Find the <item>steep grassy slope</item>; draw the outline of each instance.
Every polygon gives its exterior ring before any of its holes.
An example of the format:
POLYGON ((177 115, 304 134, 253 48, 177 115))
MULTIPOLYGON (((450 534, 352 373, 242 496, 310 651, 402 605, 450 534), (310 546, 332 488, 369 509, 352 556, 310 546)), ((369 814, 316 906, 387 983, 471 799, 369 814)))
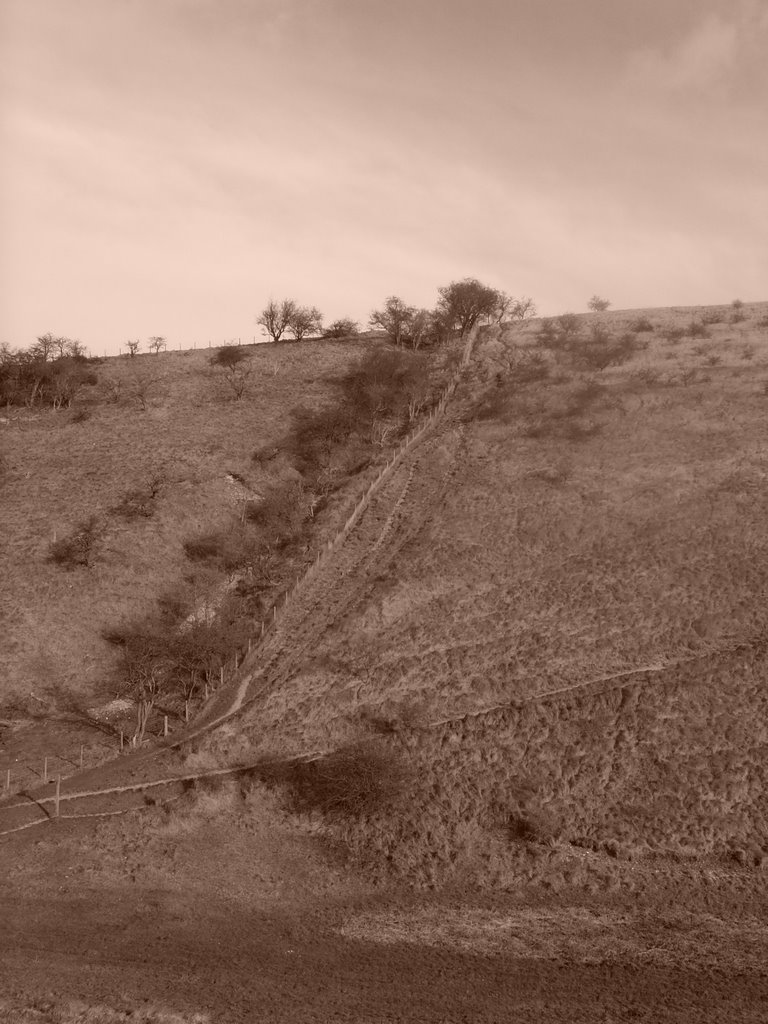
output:
POLYGON ((107 360, 96 368, 100 385, 83 393, 82 407, 91 417, 78 422, 71 412, 9 410, 0 426, 3 457, 1 546, 4 584, 0 593, 0 665, 0 705, 10 693, 40 695, 53 684, 84 691, 109 679, 115 655, 100 636, 103 627, 150 610, 159 594, 176 583, 189 568, 181 545, 187 537, 237 514, 246 499, 257 495, 266 478, 250 460, 255 449, 278 440, 288 430, 290 410, 297 405, 320 406, 336 397, 335 383, 366 344, 362 342, 265 345, 254 349, 249 363, 254 370, 242 401, 235 401, 220 371, 208 365, 209 352, 177 352, 107 360), (91 567, 67 572, 46 560, 52 539, 66 536, 93 515, 98 519, 91 567), (160 483, 151 518, 139 515, 129 519, 110 512, 130 491, 146 491, 153 478, 160 483))
POLYGON ((768 331, 755 323, 766 311, 761 306, 738 325, 754 350, 748 359, 726 339, 733 325, 709 325, 719 363, 697 353, 690 341, 664 338, 662 331, 690 321, 695 311, 648 313, 660 325, 639 357, 599 375, 584 374, 555 359, 548 378, 517 385, 488 411, 488 393, 504 387, 495 376, 535 342, 535 325, 489 335, 443 433, 421 451, 415 479, 427 480, 446 450, 454 463, 448 487, 413 491, 402 526, 404 544, 383 545, 374 571, 362 575, 357 598, 280 681, 257 700, 249 717, 215 742, 220 750, 242 750, 245 736, 264 749, 321 750, 363 734, 370 725, 397 733, 379 742, 406 753, 418 781, 401 808, 353 827, 346 837, 363 859, 385 873, 436 882, 464 869, 487 882, 515 876, 521 870, 519 841, 557 841, 569 863, 576 847, 632 854, 650 850, 699 856, 736 851, 745 862, 761 862, 768 849, 764 770, 768 725, 764 636, 768 633, 768 461, 766 441, 768 331))

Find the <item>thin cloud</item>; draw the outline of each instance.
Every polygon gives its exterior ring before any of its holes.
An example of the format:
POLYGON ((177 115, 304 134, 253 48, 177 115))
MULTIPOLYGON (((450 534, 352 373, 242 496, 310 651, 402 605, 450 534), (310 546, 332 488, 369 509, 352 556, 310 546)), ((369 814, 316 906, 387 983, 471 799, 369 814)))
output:
POLYGON ((645 49, 634 55, 630 62, 630 78, 641 83, 675 91, 707 86, 729 71, 733 66, 738 54, 740 33, 738 25, 715 15, 710 15, 683 39, 674 46, 665 50, 645 49))
POLYGON ((645 47, 630 55, 627 76, 630 83, 663 91, 682 92, 701 90, 720 84, 726 79, 743 77, 745 72, 759 71, 764 55, 764 46, 768 30, 768 10, 750 0, 745 1, 727 15, 711 13, 696 23, 686 35, 670 46, 645 47))

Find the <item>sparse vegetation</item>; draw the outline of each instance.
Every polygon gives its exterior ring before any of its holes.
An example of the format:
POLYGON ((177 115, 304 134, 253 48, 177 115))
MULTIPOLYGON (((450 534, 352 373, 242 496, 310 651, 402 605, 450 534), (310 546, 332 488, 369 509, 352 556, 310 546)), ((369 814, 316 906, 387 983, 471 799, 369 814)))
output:
POLYGON ((588 303, 588 309, 593 312, 604 312, 610 307, 611 302, 596 295, 593 295, 588 303))
POLYGON ((360 818, 367 817, 394 803, 405 791, 409 776, 404 761, 392 753, 377 749, 369 744, 351 744, 322 757, 267 763, 259 771, 260 776, 271 785, 278 785, 284 790, 290 809, 296 813, 318 813, 331 818, 360 818))
POLYGON ((98 520, 94 515, 82 522, 70 533, 51 542, 48 551, 48 560, 69 571, 83 567, 87 568, 92 564, 93 550, 97 537, 98 520))

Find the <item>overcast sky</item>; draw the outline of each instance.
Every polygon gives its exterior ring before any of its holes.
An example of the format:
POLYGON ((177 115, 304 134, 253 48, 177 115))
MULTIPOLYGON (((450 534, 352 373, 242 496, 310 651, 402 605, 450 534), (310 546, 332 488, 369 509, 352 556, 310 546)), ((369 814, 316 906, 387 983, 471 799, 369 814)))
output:
POLYGON ((543 314, 582 310, 596 291, 621 308, 768 299, 768 0, 0 0, 0 77, 2 113, 0 341, 24 347, 45 330, 80 338, 93 352, 115 352, 125 338, 164 334, 173 347, 259 334, 254 317, 272 295, 319 306, 328 320, 348 314, 363 322, 386 295, 398 294, 413 304, 434 305, 438 286, 466 276, 535 300, 543 314))

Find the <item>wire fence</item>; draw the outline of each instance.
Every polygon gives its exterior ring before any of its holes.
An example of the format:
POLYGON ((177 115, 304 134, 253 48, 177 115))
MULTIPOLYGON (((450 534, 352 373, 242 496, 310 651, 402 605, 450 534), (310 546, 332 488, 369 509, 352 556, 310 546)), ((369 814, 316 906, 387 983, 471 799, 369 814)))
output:
MULTIPOLYGON (((307 570, 279 597, 260 624, 257 632, 250 637, 245 648, 238 650, 220 667, 218 685, 206 683, 204 693, 205 701, 197 716, 203 718, 209 703, 226 683, 234 678, 247 660, 251 661, 258 655, 259 649, 278 627, 281 619, 299 593, 311 584, 323 566, 354 529, 375 494, 402 463, 403 459, 436 425, 444 416, 447 405, 471 359, 478 331, 475 327, 468 335, 458 365, 427 416, 403 440, 355 504, 343 525, 325 544, 307 570)), ((54 754, 25 758, 21 764, 16 760, 0 768, 0 797, 22 792, 31 785, 40 784, 47 785, 54 779, 64 779, 86 767, 94 768, 114 760, 115 756, 135 748, 134 740, 122 730, 115 729, 113 742, 102 746, 94 762, 92 747, 88 749, 87 765, 85 744, 80 746, 79 760, 54 754)), ((237 694, 230 708, 205 726, 206 730, 236 711, 239 705, 237 694)), ((171 722, 176 723, 178 716, 162 714, 162 737, 171 735, 171 722)), ((181 729, 186 732, 188 723, 184 717, 181 722, 181 729)))

